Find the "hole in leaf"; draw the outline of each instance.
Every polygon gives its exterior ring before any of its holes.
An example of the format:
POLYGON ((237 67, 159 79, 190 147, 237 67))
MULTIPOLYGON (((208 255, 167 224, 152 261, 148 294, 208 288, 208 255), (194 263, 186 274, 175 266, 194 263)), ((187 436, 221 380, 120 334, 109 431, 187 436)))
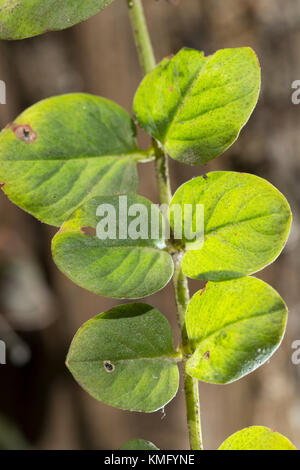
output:
POLYGON ((115 366, 109 361, 104 361, 104 368, 108 373, 112 373, 115 369, 115 366))
POLYGON ((37 138, 37 134, 35 133, 31 127, 32 126, 25 124, 27 125, 12 125, 12 129, 17 138, 27 143, 31 143, 35 142, 37 138))

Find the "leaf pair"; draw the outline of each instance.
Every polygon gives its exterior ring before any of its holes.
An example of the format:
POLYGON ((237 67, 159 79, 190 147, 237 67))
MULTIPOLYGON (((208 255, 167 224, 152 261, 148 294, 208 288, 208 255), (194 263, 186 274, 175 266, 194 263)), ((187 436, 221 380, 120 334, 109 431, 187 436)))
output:
MULTIPOLYGON (((75 336, 68 355, 67 364, 75 379, 93 396, 103 402, 119 408, 147 412, 155 411, 168 403, 178 391, 178 369, 176 362, 184 358, 174 350, 171 328, 164 316, 151 306, 137 303, 120 306, 85 323, 75 336)), ((190 300, 186 316, 186 323, 192 354, 185 364, 187 373, 199 380, 217 384, 230 383, 248 374, 266 362, 278 348, 282 340, 287 320, 287 308, 277 292, 261 280, 249 277, 218 283, 210 282, 190 300)))
MULTIPOLYGON (((174 229, 176 211, 172 211, 175 207, 179 208, 179 217, 176 224, 184 228, 182 244, 186 244, 182 264, 184 273, 191 278, 214 281, 220 281, 242 277, 257 272, 275 259, 282 250, 289 234, 291 222, 291 213, 286 199, 269 183, 256 176, 231 172, 213 172, 204 177, 196 178, 182 185, 175 194, 170 205, 170 224, 174 229), (204 206, 204 243, 200 250, 197 241, 193 242, 185 238, 185 232, 195 232, 197 206, 204 206), (192 207, 191 217, 186 217, 186 211, 192 207)), ((77 211, 73 219, 66 223, 54 238, 52 246, 54 260, 60 269, 77 284, 97 294, 117 298, 141 298, 156 292, 168 283, 173 274, 173 259, 164 249, 168 241, 163 238, 161 228, 163 221, 158 208, 146 199, 139 196, 128 196, 125 213, 121 217, 127 235, 121 240, 119 236, 119 224, 114 233, 117 239, 103 239, 84 234, 82 229, 87 226, 95 229, 101 218, 96 216, 97 208, 109 204, 115 213, 119 223, 120 213, 123 197, 96 197, 77 211), (130 226, 135 223, 140 225, 140 232, 135 239, 130 239, 130 226), (157 239, 152 238, 153 220, 160 220, 157 239), (127 217, 127 211, 136 207, 133 217, 127 217)), ((107 225, 114 218, 114 212, 108 215, 107 225)))
MULTIPOLYGON (((25 111, 0 134, 0 180, 6 194, 13 202, 45 223, 58 226, 69 219, 77 208, 94 196, 111 195, 137 192, 138 186, 136 162, 145 158, 145 152, 137 148, 135 124, 127 112, 111 101, 85 94, 72 94, 44 100, 25 111)), ((145 77, 138 90, 134 102, 134 110, 140 125, 163 145, 173 158, 190 163, 202 163, 217 156, 230 146, 249 117, 257 101, 260 85, 260 73, 256 55, 248 48, 222 50, 206 59, 201 52, 185 48, 172 59, 166 59, 151 73, 145 77)), ((26 24, 21 10, 35 7, 40 11, 48 3, 31 0, 27 5, 25 1, 0 5, 0 17, 7 14, 10 19, 14 20, 19 11, 22 18, 20 29, 26 24)), ((53 15, 60 10, 52 8, 53 15)), ((38 14, 39 22, 44 15, 38 14)))
MULTIPOLYGON (((244 450, 260 451, 275 450, 277 451, 282 450, 296 450, 295 446, 284 436, 265 427, 259 426, 252 426, 236 433, 231 436, 220 446, 219 450, 229 450, 233 451, 244 450)), ((156 446, 150 442, 140 439, 135 439, 123 445, 119 450, 157 450, 156 446)))

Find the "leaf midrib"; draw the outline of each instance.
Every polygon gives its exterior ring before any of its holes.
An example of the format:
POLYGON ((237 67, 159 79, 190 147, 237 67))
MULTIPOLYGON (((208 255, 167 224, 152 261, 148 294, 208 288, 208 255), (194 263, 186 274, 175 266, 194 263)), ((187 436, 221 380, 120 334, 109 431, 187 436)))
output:
POLYGON ((155 357, 141 357, 130 359, 122 359, 114 360, 113 358, 99 359, 85 360, 81 360, 71 359, 67 361, 67 364, 76 363, 98 363, 103 364, 106 360, 112 362, 112 364, 127 363, 135 362, 139 361, 160 362, 165 362, 176 363, 180 360, 179 359, 178 357, 166 356, 159 356, 155 357))
POLYGON ((283 212, 272 212, 274 213, 270 213, 262 215, 249 217, 237 222, 229 222, 220 226, 215 229, 212 229, 207 232, 205 232, 205 236, 208 237, 218 233, 224 229, 238 226, 242 224, 263 218, 272 217, 277 215, 281 216, 283 212))
POLYGON ((199 78, 200 78, 202 71, 206 66, 208 62, 208 58, 201 56, 201 59, 203 59, 206 61, 203 63, 199 64, 199 67, 187 87, 186 91, 182 94, 180 102, 176 111, 172 117, 169 124, 166 129, 164 136, 163 142, 165 143, 168 139, 168 135, 171 131, 171 129, 173 125, 181 111, 186 101, 192 92, 197 83, 199 78))
MULTIPOLYGON (((181 98, 181 102, 178 107, 177 110, 172 117, 168 126, 165 132, 164 137, 163 143, 165 144, 168 139, 168 135, 171 133, 172 129, 186 102, 189 97, 190 96, 202 75, 205 71, 210 62, 210 59, 215 56, 208 56, 206 57, 202 57, 205 61, 199 69, 198 69, 190 83, 192 84, 187 86, 187 89, 181 98)), ((229 61, 234 60, 233 56, 229 61)), ((194 138, 190 140, 196 140, 194 138)), ((178 140, 176 139, 170 139, 173 140, 178 140)))
POLYGON ((139 158, 141 155, 145 155, 143 151, 135 151, 131 152, 118 154, 105 155, 83 156, 73 157, 51 158, 39 158, 17 159, 18 160, 4 158, 0 160, 2 162, 20 163, 29 162, 57 162, 64 161, 69 162, 73 161, 103 159, 128 159, 133 158, 131 159, 139 158))
POLYGON ((267 312, 265 312, 257 314, 241 319, 236 320, 229 323, 215 330, 204 337, 202 337, 198 342, 197 340, 190 337, 191 341, 193 341, 196 346, 196 350, 197 349, 208 339, 216 335, 216 334, 233 326, 250 320, 263 317, 268 315, 272 316, 284 310, 284 308, 283 307, 267 312))
MULTIPOLYGON (((278 212, 276 212, 270 214, 252 217, 242 220, 239 222, 228 223, 221 226, 216 229, 212 229, 209 231, 204 233, 205 238, 204 241, 215 236, 224 230, 228 228, 233 228, 241 225, 251 221, 256 220, 263 218, 272 217, 275 215, 282 215, 278 212)), ((190 244, 194 242, 189 242, 189 244, 190 244)))

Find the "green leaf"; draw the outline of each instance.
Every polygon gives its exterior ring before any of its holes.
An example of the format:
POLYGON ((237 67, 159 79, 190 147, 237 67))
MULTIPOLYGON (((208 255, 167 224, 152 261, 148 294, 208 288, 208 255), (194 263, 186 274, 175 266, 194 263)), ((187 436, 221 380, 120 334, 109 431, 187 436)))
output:
POLYGON ((153 443, 142 439, 133 439, 120 447, 120 450, 146 450, 150 451, 159 450, 153 443))
POLYGON ((77 211, 73 219, 64 224, 53 240, 52 246, 53 258, 59 269, 78 285, 90 291, 100 295, 115 298, 141 298, 154 293, 163 288, 169 281, 173 274, 173 262, 171 257, 167 252, 162 250, 165 246, 165 241, 161 235, 152 239, 151 226, 151 212, 154 212, 162 228, 162 216, 157 206, 153 205, 150 201, 140 196, 114 196, 110 197, 95 197, 77 211), (105 223, 105 216, 111 221, 105 230, 113 229, 114 214, 110 212, 103 217, 96 216, 97 208, 103 204, 109 204, 116 215, 115 235, 116 239, 109 238, 105 240, 103 235, 99 233, 99 224, 105 223), (150 237, 145 239, 141 238, 133 239, 130 230, 136 226, 136 222, 148 230, 136 236, 150 237), (144 212, 136 216, 131 215, 126 217, 130 207, 135 204, 140 204, 144 212), (125 230, 123 240, 119 228, 125 230), (97 236, 93 233, 97 227, 97 236))
MULTIPOLYGON (((182 185, 175 194, 171 203, 171 207, 177 204, 185 211, 185 204, 192 204, 195 213, 197 204, 204 206, 204 244, 201 249, 197 249, 197 242, 193 243, 189 242, 182 261, 182 267, 185 274, 192 278, 205 280, 218 281, 241 277, 257 272, 275 260, 282 250, 287 240, 291 225, 291 210, 284 196, 275 188, 265 180, 253 175, 233 172, 212 172, 207 175, 196 178, 182 185)), ((186 222, 187 229, 195 228, 195 217, 190 223, 186 222)), ((171 212, 171 225, 174 226, 174 219, 171 212)))
POLYGON ((218 283, 208 282, 204 289, 196 293, 191 300, 188 307, 186 317, 186 323, 188 334, 194 353, 186 364, 187 373, 201 381, 218 384, 231 383, 250 373, 266 362, 277 349, 281 343, 285 330, 287 319, 287 307, 277 292, 263 281, 250 277, 240 279, 218 283))
POLYGON ((134 111, 140 124, 146 131, 159 140, 171 157, 182 162, 192 164, 200 164, 205 163, 222 154, 237 138, 241 129, 247 122, 257 102, 260 88, 260 67, 256 56, 252 49, 248 48, 220 50, 211 56, 205 57, 203 53, 192 49, 182 49, 175 57, 166 59, 152 72, 145 77, 138 90, 134 102, 134 111))
POLYGON ((179 371, 176 363, 177 354, 173 347, 172 330, 166 318, 158 311, 149 305, 137 303, 117 306, 108 312, 97 316, 83 325, 74 337, 67 358, 67 365, 74 377, 88 393, 100 401, 112 406, 133 411, 154 412, 166 405, 177 393, 179 380, 179 371))
POLYGON ((33 106, 23 113, 0 134, 0 178, 4 191, 13 202, 42 221, 52 225, 59 226, 70 217, 74 210, 86 200, 95 195, 108 195, 129 192, 136 192, 138 188, 138 180, 135 161, 142 156, 136 145, 135 135, 136 131, 132 119, 121 107, 105 99, 86 94, 70 94, 44 100, 33 106))
POLYGON ((22 39, 38 35, 49 31, 62 30, 89 18, 108 6, 114 0, 79 0, 73 1, 51 0, 0 0, 0 39, 22 39))
POLYGON ((282 450, 296 450, 295 446, 284 436, 265 427, 259 426, 254 426, 242 430, 229 437, 221 446, 218 450, 271 450, 275 451, 282 450))

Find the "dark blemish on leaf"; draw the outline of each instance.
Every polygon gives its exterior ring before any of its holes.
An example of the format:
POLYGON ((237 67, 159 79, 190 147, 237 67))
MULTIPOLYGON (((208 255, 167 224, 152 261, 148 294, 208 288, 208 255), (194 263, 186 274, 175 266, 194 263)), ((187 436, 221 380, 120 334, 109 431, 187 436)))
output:
POLYGON ((104 361, 104 370, 105 368, 106 372, 111 373, 115 370, 115 366, 109 361, 104 361))
POLYGON ((96 229, 92 227, 88 226, 84 226, 86 227, 83 227, 79 230, 85 235, 95 237, 96 235, 96 229))
POLYGON ((174 88, 172 87, 169 88, 170 93, 173 93, 174 92, 174 88))
POLYGON ((209 360, 210 358, 210 353, 211 355, 210 351, 207 351, 203 356, 204 359, 209 360))
POLYGON ((207 174, 204 174, 202 175, 204 179, 205 180, 209 179, 208 178, 207 174))
POLYGON ((32 143, 36 141, 37 137, 37 135, 31 127, 31 126, 26 124, 24 125, 18 125, 12 124, 11 127, 12 131, 13 131, 17 138, 27 143, 32 143))

